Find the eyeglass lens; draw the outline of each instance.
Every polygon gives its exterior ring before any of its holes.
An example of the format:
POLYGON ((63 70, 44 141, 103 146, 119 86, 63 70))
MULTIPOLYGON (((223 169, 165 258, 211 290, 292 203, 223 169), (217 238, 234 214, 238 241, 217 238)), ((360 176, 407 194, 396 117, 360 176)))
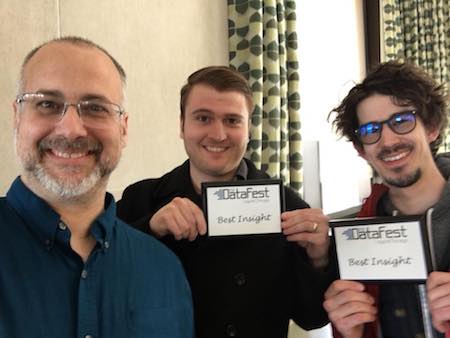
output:
POLYGON ((359 138, 363 144, 372 144, 378 142, 381 137, 382 127, 383 129, 383 124, 387 124, 391 130, 397 134, 405 134, 411 132, 415 128, 416 122, 415 111, 407 111, 393 114, 389 119, 383 121, 377 122, 370 122, 366 124, 360 126, 357 131, 359 138))
POLYGON ((49 122, 55 122, 59 121, 71 106, 75 107, 84 124, 95 127, 100 127, 105 125, 108 121, 113 119, 118 115, 120 115, 120 107, 106 101, 99 99, 95 99, 83 101, 76 103, 66 103, 62 99, 52 95, 40 94, 25 94, 20 98, 19 102, 26 105, 28 110, 33 113, 39 118, 49 122))

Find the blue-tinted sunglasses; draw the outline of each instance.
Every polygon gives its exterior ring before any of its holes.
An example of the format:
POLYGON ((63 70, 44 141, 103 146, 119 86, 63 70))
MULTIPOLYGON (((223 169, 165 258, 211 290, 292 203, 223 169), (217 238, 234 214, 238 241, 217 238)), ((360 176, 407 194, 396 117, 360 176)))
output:
POLYGON ((406 111, 404 112, 394 113, 386 120, 377 122, 377 121, 367 123, 360 126, 355 131, 355 133, 359 139, 363 144, 373 144, 379 141, 381 137, 382 130, 383 124, 387 124, 391 130, 395 133, 400 135, 409 133, 415 128, 416 124, 416 111, 406 111))

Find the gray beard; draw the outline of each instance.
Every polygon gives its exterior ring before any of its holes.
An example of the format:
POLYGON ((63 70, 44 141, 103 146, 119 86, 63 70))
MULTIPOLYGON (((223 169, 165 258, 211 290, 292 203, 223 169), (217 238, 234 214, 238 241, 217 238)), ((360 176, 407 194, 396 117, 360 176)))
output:
POLYGON ((81 183, 67 181, 55 178, 47 174, 45 168, 38 163, 31 172, 43 188, 63 200, 72 200, 77 199, 89 192, 97 185, 102 178, 101 171, 98 166, 86 177, 82 181, 81 183))
MULTIPOLYGON (((97 164, 92 172, 80 182, 74 182, 70 180, 65 180, 49 175, 47 169, 39 162, 42 157, 40 149, 39 151, 39 155, 29 154, 25 155, 25 157, 18 156, 20 160, 23 170, 37 181, 43 189, 66 201, 83 199, 81 198, 105 180, 117 166, 118 162, 114 163, 108 158, 102 162, 100 162, 100 154, 97 154, 97 164)), ((16 155, 18 155, 17 146, 17 128, 14 129, 14 139, 16 155)), ((79 142, 74 145, 80 146, 86 146, 87 141, 83 141, 84 143, 79 142)), ((63 139, 58 141, 66 146, 67 146, 68 141, 63 139)), ((101 145, 90 146, 95 149, 101 149, 101 145)), ((57 142, 58 140, 51 140, 47 142, 57 142)), ((41 143, 38 147, 42 147, 41 143)))
POLYGON ((75 182, 68 179, 62 179, 49 175, 48 170, 32 156, 29 156, 29 158, 21 159, 23 170, 36 180, 43 189, 66 201, 80 200, 84 196, 102 183, 111 173, 114 170, 118 163, 113 163, 110 159, 97 164, 92 172, 80 182, 75 182))
POLYGON ((421 171, 419 167, 418 169, 408 176, 396 179, 392 179, 384 177, 383 178, 385 182, 391 186, 397 187, 400 188, 404 188, 409 187, 416 183, 421 177, 421 171))

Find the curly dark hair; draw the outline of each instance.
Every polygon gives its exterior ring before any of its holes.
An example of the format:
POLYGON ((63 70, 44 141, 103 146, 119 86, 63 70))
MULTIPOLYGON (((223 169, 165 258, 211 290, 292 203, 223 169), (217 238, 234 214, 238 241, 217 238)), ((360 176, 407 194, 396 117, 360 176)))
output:
POLYGON ((354 131, 359 127, 357 112, 357 108, 360 102, 369 97, 375 94, 387 95, 391 97, 396 104, 403 106, 411 105, 415 107, 418 115, 427 128, 439 128, 440 132, 438 138, 430 144, 431 152, 435 155, 444 136, 444 131, 447 126, 447 98, 445 94, 443 85, 438 85, 424 70, 417 66, 409 63, 402 63, 395 61, 390 61, 378 65, 361 83, 354 86, 340 104, 330 112, 328 119, 335 114, 335 118, 332 124, 339 136, 344 136, 358 148, 362 147, 362 144, 354 131))

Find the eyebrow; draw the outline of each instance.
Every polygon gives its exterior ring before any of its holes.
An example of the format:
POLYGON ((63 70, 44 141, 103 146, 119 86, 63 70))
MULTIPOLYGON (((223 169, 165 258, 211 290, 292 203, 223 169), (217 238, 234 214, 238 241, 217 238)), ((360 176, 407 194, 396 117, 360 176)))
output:
MULTIPOLYGON (((200 108, 190 112, 194 115, 204 113, 215 115, 215 112, 209 109, 205 108, 200 108)), ((245 118, 244 114, 234 113, 230 112, 224 114, 225 117, 244 118, 245 118)))
POLYGON ((204 108, 200 108, 198 109, 197 109, 191 112, 193 115, 203 113, 214 114, 214 112, 208 109, 204 108))
POLYGON ((389 120, 395 116, 393 115, 403 114, 407 113, 416 112, 416 110, 414 109, 406 109, 408 110, 404 110, 392 113, 391 114, 388 118, 383 120, 377 121, 371 121, 364 123, 363 123, 358 126, 364 126, 368 124, 379 123, 381 123, 389 120))
POLYGON ((59 97, 63 98, 64 96, 62 92, 58 90, 51 90, 43 89, 39 89, 34 92, 38 94, 48 95, 52 96, 59 97))
MULTIPOLYGON (((36 93, 53 96, 58 98, 65 99, 65 96, 62 91, 58 90, 40 89, 36 90, 36 93)), ((79 100, 83 101, 90 100, 98 99, 112 103, 112 101, 108 98, 102 95, 94 94, 84 94, 79 100)))

